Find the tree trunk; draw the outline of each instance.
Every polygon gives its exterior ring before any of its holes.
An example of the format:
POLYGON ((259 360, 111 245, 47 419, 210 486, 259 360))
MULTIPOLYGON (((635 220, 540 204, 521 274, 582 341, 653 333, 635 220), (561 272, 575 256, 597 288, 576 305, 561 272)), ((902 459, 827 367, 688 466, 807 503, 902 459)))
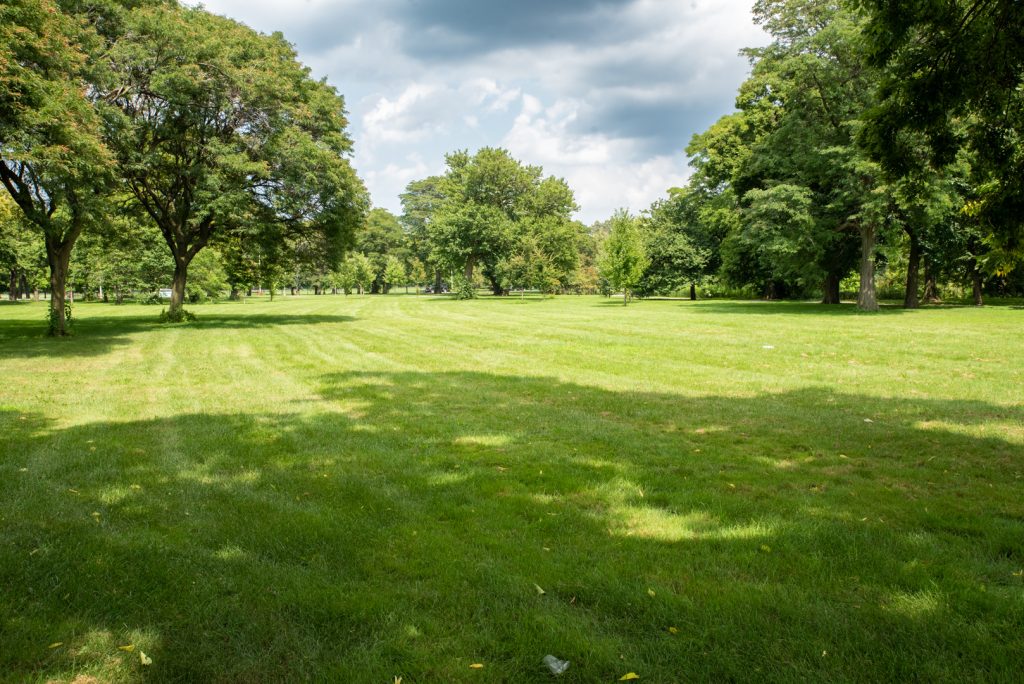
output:
POLYGON ((236 285, 232 285, 229 296, 229 301, 239 301, 241 298, 241 294, 239 289, 236 285))
POLYGON ((175 257, 175 267, 172 282, 170 307, 168 313, 170 320, 177 320, 183 307, 187 274, 187 269, 190 261, 182 257, 175 257))
POLYGON ((918 297, 920 264, 921 258, 921 245, 920 240, 915 231, 908 231, 910 243, 906 281, 906 287, 904 304, 904 308, 909 309, 915 309, 919 308, 920 304, 918 297))
POLYGON ((18 297, 17 284, 17 274, 16 270, 12 268, 9 275, 8 289, 10 301, 16 301, 18 297))
POLYGON ((828 273, 825 278, 823 285, 823 295, 822 304, 831 305, 837 305, 841 303, 840 290, 840 286, 841 278, 839 274, 833 273, 828 273))
POLYGON ((924 259, 924 277, 925 281, 923 298, 928 303, 936 303, 940 301, 935 274, 932 267, 931 260, 926 257, 924 259))
POLYGON ((464 270, 464 275, 467 280, 468 281, 472 282, 472 279, 476 258, 474 255, 470 255, 467 259, 464 270))
POLYGON ((433 294, 439 294, 442 287, 442 275, 440 270, 435 270, 433 294))
POLYGON ((975 265, 975 267, 972 271, 972 280, 973 302, 975 306, 983 306, 982 275, 975 265))
POLYGON ((696 292, 696 288, 695 283, 691 283, 689 291, 689 297, 691 301, 696 301, 697 297, 696 292))
POLYGON ((54 336, 64 336, 68 334, 65 306, 66 284, 66 279, 73 243, 67 244, 47 235, 45 240, 46 244, 47 258, 50 269, 51 301, 51 326, 50 333, 54 336))
POLYGON ((863 311, 878 311, 879 308, 875 286, 875 270, 874 253, 876 237, 875 227, 867 223, 861 223, 859 227, 861 238, 861 248, 860 284, 858 300, 858 308, 863 311))

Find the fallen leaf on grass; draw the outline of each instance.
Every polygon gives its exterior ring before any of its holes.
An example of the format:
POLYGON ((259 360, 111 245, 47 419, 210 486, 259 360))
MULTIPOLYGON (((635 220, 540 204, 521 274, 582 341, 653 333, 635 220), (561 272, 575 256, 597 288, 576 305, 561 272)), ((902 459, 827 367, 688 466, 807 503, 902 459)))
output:
POLYGON ((656 596, 656 592, 653 589, 649 588, 648 588, 647 592, 650 597, 654 597, 656 596))
POLYGON ((669 633, 674 635, 679 633, 679 629, 673 626, 668 627, 668 629, 669 633))
POLYGON ((118 649, 122 651, 128 652, 132 652, 135 648, 136 647, 132 644, 126 644, 128 645, 119 646, 118 649))
POLYGON ((398 676, 394 676, 393 683, 394 684, 402 684, 402 677, 398 676))
POLYGON ((484 666, 483 663, 474 663, 469 666, 472 669, 483 669, 484 666))
POLYGON ((545 595, 546 591, 542 588, 539 585, 535 584, 535 588, 538 595, 545 595))
POLYGON ((48 649, 55 649, 63 645, 63 642, 53 642, 55 643, 51 643, 48 647, 48 649))
POLYGON ((619 681, 625 681, 636 680, 640 678, 640 676, 634 672, 630 672, 619 678, 619 681))
POLYGON ((140 659, 140 663, 144 666, 148 666, 152 664, 152 659, 146 655, 141 649, 139 652, 140 659))

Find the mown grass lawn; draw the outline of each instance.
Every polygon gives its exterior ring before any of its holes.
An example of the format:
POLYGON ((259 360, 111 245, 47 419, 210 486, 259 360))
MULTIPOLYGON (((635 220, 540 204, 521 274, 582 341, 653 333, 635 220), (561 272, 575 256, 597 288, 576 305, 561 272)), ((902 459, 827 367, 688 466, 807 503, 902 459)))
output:
POLYGON ((646 681, 1020 681, 1024 661, 1024 311, 1009 307, 888 310, 874 316, 811 304, 651 301, 629 306, 598 298, 452 300, 396 295, 385 297, 312 296, 195 307, 197 324, 160 327, 154 307, 78 304, 73 339, 45 339, 43 304, 0 305, 0 680, 197 681, 502 682, 551 680, 540 660, 549 653, 572 662, 562 682, 611 682, 632 671, 646 681))

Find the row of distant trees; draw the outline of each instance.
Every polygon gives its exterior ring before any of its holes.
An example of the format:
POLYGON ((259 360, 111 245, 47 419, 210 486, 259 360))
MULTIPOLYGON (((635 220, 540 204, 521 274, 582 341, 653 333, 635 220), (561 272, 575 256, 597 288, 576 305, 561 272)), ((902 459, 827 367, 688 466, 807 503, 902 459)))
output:
POLYGON ((313 80, 282 35, 264 36, 236 22, 167 0, 7 0, 0 8, 0 181, 11 201, 3 206, 2 238, 6 259, 24 267, 15 289, 27 286, 28 274, 43 251, 51 294, 51 329, 57 335, 65 334, 65 296, 73 252, 82 238, 93 242, 83 250, 83 278, 145 280, 147 264, 133 262, 160 241, 170 261, 170 320, 181 319, 190 266, 206 249, 217 246, 226 268, 239 267, 254 255, 275 264, 286 251, 309 261, 337 262, 366 216, 367 194, 348 161, 351 150, 342 97, 323 81, 313 80), (117 265, 120 255, 131 263, 117 265))

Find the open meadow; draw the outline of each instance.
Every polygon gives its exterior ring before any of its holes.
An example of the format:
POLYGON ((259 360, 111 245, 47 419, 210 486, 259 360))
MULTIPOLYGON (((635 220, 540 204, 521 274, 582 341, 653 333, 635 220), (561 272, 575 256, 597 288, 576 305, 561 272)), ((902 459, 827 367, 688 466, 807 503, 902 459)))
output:
POLYGON ((196 306, 197 323, 160 326, 154 306, 75 304, 72 338, 47 339, 45 304, 0 304, 0 682, 177 681, 512 682, 553 680, 541 662, 546 653, 571 661, 564 682, 612 682, 633 671, 644 681, 1019 681, 1024 664, 1024 314, 1020 307, 894 309, 862 315, 851 305, 714 301, 642 301, 628 307, 601 297, 451 299, 413 295, 288 297, 196 306))

